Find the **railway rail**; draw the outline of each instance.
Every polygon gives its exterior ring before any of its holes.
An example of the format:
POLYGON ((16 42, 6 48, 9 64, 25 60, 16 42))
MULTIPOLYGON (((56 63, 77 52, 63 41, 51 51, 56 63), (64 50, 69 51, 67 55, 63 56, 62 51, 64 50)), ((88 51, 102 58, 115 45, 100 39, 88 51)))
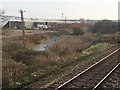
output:
POLYGON ((114 45, 106 50, 104 53, 100 53, 100 55, 99 56, 95 56, 97 57, 91 61, 86 59, 88 58, 86 56, 84 61, 86 62, 87 61, 89 62, 84 64, 86 65, 84 65, 79 61, 75 64, 69 68, 69 66, 67 69, 66 67, 64 71, 61 75, 61 76, 52 81, 48 82, 44 84, 43 82, 43 84, 39 84, 39 81, 37 81, 33 83, 27 85, 21 88, 23 89, 23 90, 27 88, 31 88, 32 86, 32 89, 34 85, 35 89, 37 85, 38 86, 42 89, 45 89, 43 88, 48 89, 53 89, 51 90, 56 89, 62 84, 66 81, 68 80, 77 74, 81 72, 92 65, 100 60, 100 58, 104 57, 114 51, 119 47, 119 44, 115 45, 114 45))
POLYGON ((120 65, 117 63, 119 63, 117 59, 113 59, 117 57, 118 57, 118 53, 120 49, 119 47, 118 49, 108 55, 97 62, 83 71, 79 73, 72 78, 67 81, 56 88, 56 90, 59 90, 65 88, 63 89, 68 88, 90 88, 94 90, 95 89, 108 77, 110 72, 113 72, 110 70, 113 70, 116 65, 120 65))
MULTIPOLYGON (((120 67, 120 63, 119 63, 106 75, 92 90, 94 90, 98 88, 107 88, 105 87, 104 87, 104 83, 111 75, 112 74, 117 73, 114 71, 120 72, 118 71, 120 67), (117 71, 117 69, 118 69, 118 70, 117 71)), ((117 81, 116 85, 118 86, 119 82, 120 81, 117 81)), ((109 88, 119 88, 117 87, 106 87, 109 88)), ((118 79, 118 75, 117 78, 118 79)))

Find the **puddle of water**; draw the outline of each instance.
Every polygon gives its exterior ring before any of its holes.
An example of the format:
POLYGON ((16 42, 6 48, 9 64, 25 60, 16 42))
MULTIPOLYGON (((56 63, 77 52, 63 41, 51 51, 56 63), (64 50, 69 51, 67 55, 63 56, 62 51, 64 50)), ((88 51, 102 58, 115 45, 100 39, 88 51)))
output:
POLYGON ((48 46, 44 44, 40 44, 36 46, 35 50, 38 51, 46 51, 46 46, 48 46))
POLYGON ((38 44, 35 48, 36 51, 46 51, 48 47, 56 43, 60 40, 60 37, 57 37, 56 39, 56 37, 52 39, 51 40, 46 42, 43 44, 38 44))

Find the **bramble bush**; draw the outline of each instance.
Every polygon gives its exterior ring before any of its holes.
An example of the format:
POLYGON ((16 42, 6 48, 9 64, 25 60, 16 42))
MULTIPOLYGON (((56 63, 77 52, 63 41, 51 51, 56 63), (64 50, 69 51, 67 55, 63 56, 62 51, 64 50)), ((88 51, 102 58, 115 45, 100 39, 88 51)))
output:
POLYGON ((18 50, 25 50, 26 48, 19 44, 15 43, 9 43, 2 46, 2 51, 6 52, 6 53, 10 54, 15 51, 18 50))
POLYGON ((85 34, 84 33, 82 29, 78 27, 74 27, 73 30, 73 35, 77 35, 77 36, 85 34))
POLYGON ((38 52, 31 50, 18 50, 12 53, 12 59, 13 59, 18 62, 21 62, 27 65, 31 65, 32 64, 34 59, 35 59, 35 56, 39 54, 38 52))

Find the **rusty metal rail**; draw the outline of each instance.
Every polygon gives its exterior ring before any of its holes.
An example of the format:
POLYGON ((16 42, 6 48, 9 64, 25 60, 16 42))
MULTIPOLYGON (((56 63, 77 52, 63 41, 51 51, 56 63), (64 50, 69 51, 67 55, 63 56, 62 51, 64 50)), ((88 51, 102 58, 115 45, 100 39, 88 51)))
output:
MULTIPOLYGON (((71 82, 79 77, 90 70, 94 67, 99 64, 103 61, 104 61, 114 54, 118 52, 120 49, 119 47, 118 49, 106 56, 94 64, 83 71, 79 73, 72 78, 67 81, 56 88, 55 90, 58 90, 69 84, 71 82)), ((98 87, 96 86, 100 86, 99 85, 103 80, 102 78, 101 82, 100 82, 95 86, 93 90, 98 87)), ((106 75, 106 77, 107 77, 107 76, 106 75)), ((105 79, 105 78, 104 77, 104 79, 105 79)))

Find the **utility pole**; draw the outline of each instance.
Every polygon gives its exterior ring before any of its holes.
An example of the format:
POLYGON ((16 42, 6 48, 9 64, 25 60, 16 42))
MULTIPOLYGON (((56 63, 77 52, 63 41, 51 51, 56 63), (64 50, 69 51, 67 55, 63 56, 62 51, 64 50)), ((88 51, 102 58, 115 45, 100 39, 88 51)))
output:
POLYGON ((25 33, 25 24, 23 15, 23 11, 24 13, 25 11, 20 10, 21 17, 22 25, 22 29, 23 41, 23 45, 25 48, 25 38, 26 40, 25 33))
POLYGON ((63 21, 63 12, 62 14, 62 23, 63 21))

